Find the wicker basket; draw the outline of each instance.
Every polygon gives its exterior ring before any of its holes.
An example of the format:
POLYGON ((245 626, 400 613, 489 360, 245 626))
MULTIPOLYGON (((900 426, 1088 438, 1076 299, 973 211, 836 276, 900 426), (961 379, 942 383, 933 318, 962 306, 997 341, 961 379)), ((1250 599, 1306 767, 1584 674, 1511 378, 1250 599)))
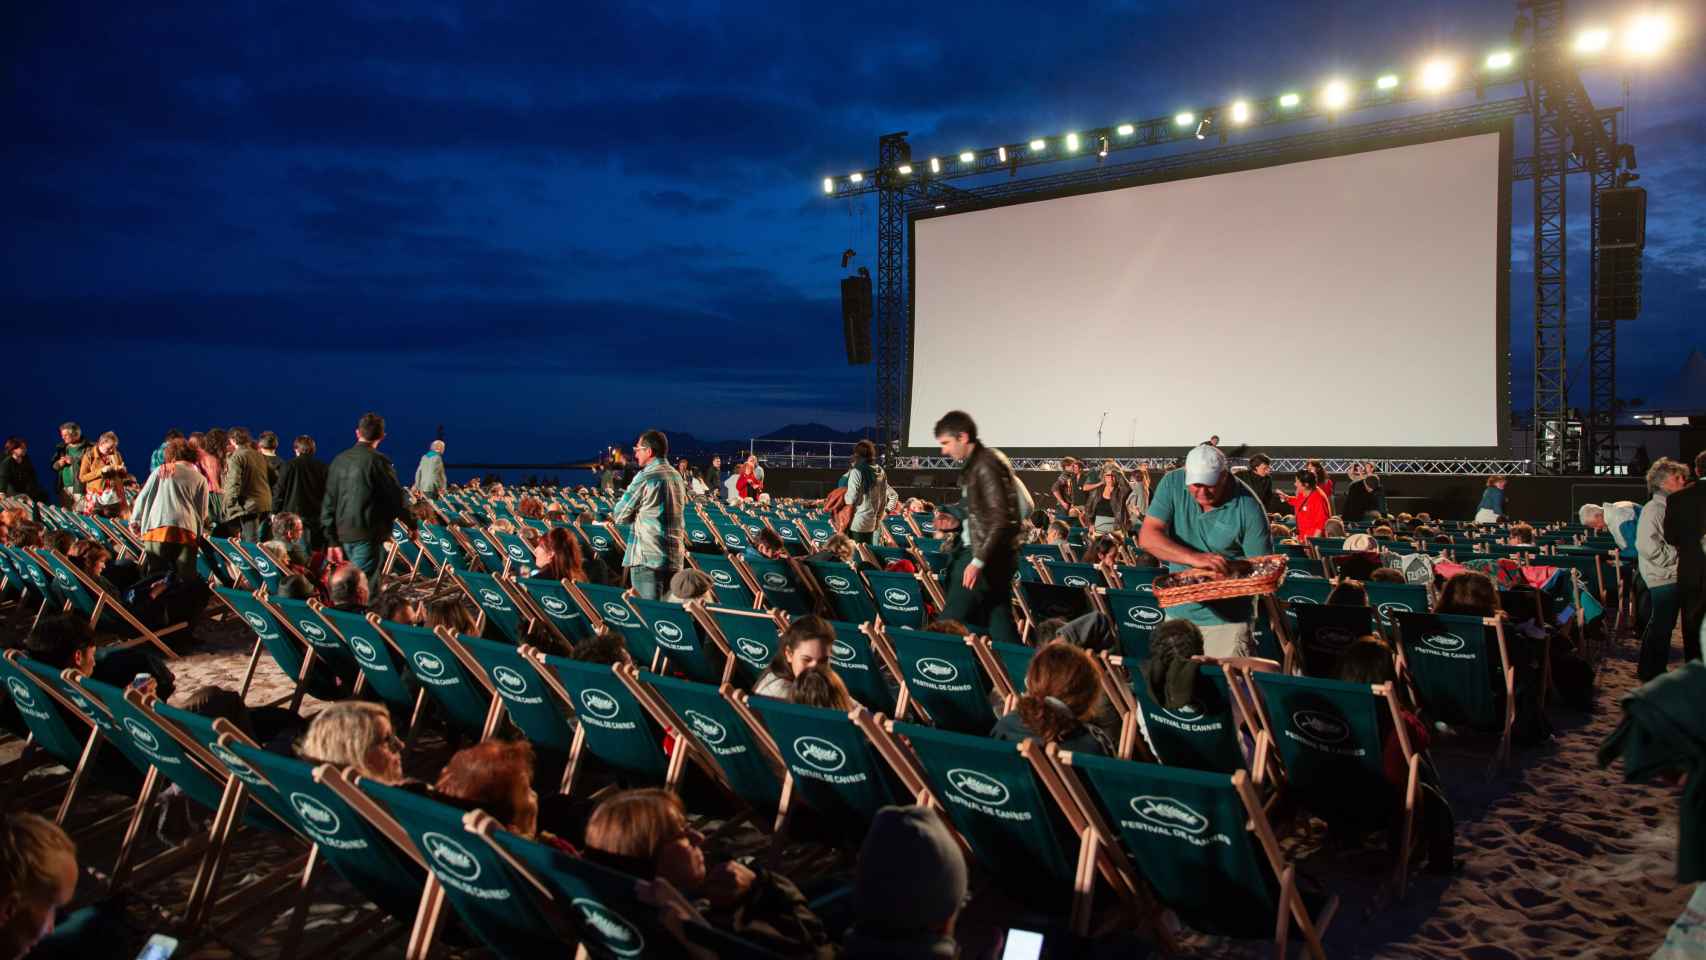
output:
POLYGON ((1233 561, 1233 574, 1221 575, 1208 570, 1192 570, 1164 574, 1154 579, 1152 589, 1160 607, 1269 594, 1275 592, 1285 576, 1288 559, 1285 554, 1274 554, 1233 561))

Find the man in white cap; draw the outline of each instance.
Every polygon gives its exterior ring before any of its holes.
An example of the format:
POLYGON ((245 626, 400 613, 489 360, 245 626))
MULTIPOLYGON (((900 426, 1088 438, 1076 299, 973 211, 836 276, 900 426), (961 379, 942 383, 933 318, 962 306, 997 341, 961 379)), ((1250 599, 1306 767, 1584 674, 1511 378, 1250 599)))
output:
MULTIPOLYGON (((1194 448, 1187 456, 1184 469, 1171 471, 1158 483, 1139 535, 1140 548, 1168 564, 1170 570, 1205 569, 1226 573, 1231 559, 1269 554, 1274 551, 1268 519, 1254 493, 1232 475, 1224 452, 1207 442, 1194 448)), ((1208 657, 1246 656, 1252 652, 1255 600, 1249 597, 1173 606, 1166 609, 1167 618, 1191 620, 1201 628, 1208 657)))

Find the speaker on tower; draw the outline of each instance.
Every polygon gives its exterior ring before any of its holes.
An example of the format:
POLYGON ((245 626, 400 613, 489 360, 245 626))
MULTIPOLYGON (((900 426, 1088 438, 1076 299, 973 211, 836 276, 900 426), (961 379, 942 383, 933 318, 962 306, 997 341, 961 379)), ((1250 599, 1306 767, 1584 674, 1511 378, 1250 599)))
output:
POLYGON ((872 302, 871 280, 866 269, 860 268, 858 275, 844 278, 841 282, 841 297, 845 347, 849 365, 867 364, 871 362, 871 336, 872 302))

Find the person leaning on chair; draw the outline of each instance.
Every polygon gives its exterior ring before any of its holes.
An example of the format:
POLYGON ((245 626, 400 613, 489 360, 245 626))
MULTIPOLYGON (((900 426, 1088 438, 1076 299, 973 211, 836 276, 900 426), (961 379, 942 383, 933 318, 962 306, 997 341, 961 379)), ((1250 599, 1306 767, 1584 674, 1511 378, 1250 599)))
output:
POLYGON ((612 509, 611 520, 616 524, 632 523, 633 534, 625 550, 623 562, 635 592, 644 599, 657 600, 685 559, 685 525, 683 512, 687 501, 685 486, 679 474, 668 462, 668 440, 661 431, 649 430, 640 436, 634 447, 635 462, 641 468, 612 509))
POLYGON ((337 545, 328 550, 328 562, 350 561, 362 570, 370 582, 376 582, 383 558, 382 545, 389 540, 393 521, 400 521, 412 529, 416 525, 390 459, 376 451, 385 434, 385 420, 371 411, 361 417, 356 429, 356 443, 333 459, 328 468, 326 490, 320 516, 321 524, 337 545))

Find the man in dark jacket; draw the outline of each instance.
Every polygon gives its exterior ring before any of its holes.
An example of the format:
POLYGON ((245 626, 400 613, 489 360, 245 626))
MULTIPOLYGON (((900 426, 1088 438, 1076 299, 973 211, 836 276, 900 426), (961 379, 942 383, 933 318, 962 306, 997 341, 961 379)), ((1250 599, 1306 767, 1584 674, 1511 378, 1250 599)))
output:
POLYGON ((48 502, 45 492, 41 487, 34 467, 27 455, 27 442, 20 437, 12 437, 5 443, 4 457, 0 457, 0 495, 11 495, 24 496, 39 502, 48 502))
POLYGON ((992 640, 1016 643, 1020 640, 1012 616, 1013 577, 1016 573, 1023 520, 1031 510, 1028 494, 1021 496, 1021 485, 1004 453, 980 443, 975 422, 963 411, 951 411, 935 424, 935 434, 943 454, 962 462, 961 504, 966 510, 965 537, 973 556, 960 579, 952 584, 942 617, 987 630, 992 640))
POLYGON ((1269 457, 1261 452, 1250 456, 1248 470, 1239 477, 1255 495, 1264 512, 1269 513, 1276 512, 1279 508, 1279 500, 1274 491, 1274 483, 1271 474, 1272 465, 1269 457))
POLYGON ((270 518, 273 508, 267 460, 257 448, 248 429, 234 426, 228 433, 231 451, 225 462, 221 484, 224 497, 224 523, 229 535, 235 535, 248 542, 258 542, 263 527, 270 518))
POLYGON ((328 468, 326 490, 320 516, 321 524, 335 543, 328 552, 328 562, 349 561, 365 573, 371 585, 377 583, 383 554, 382 545, 389 540, 393 521, 399 520, 413 526, 405 495, 390 459, 376 451, 385 434, 385 422, 378 414, 370 412, 362 417, 356 429, 356 443, 333 459, 328 468))
POLYGON ((302 519, 309 550, 315 552, 323 550, 328 546, 328 538, 320 520, 327 486, 327 465, 315 458, 316 446, 312 437, 303 434, 294 440, 295 458, 281 465, 273 490, 274 507, 277 512, 294 513, 302 519))
POLYGON ((74 508, 77 499, 83 492, 83 484, 78 476, 82 458, 91 445, 83 440, 80 426, 75 422, 68 421, 60 426, 61 443, 57 445, 51 467, 55 474, 55 484, 61 507, 74 508))
POLYGON ((1696 456, 1694 463, 1696 482, 1668 497, 1663 529, 1663 539, 1677 550, 1677 584, 1682 614, 1684 660, 1700 660, 1702 655, 1701 632, 1706 616, 1706 529, 1706 483, 1699 479, 1706 470, 1706 450, 1696 456))

